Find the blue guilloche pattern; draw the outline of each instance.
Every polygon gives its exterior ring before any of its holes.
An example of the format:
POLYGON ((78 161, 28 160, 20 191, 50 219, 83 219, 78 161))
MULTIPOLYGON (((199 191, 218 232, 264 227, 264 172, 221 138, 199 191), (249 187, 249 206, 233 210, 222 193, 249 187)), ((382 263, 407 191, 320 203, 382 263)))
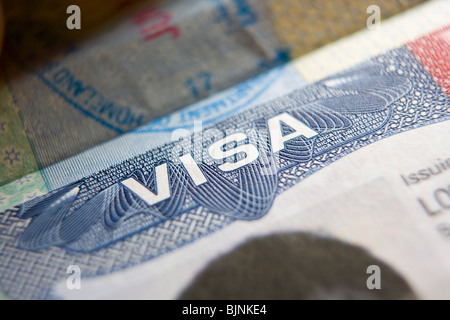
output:
MULTIPOLYGON (((259 219, 268 213, 276 196, 330 163, 366 145, 403 131, 449 119, 449 99, 407 49, 398 49, 347 71, 296 91, 281 98, 238 114, 217 124, 215 129, 223 133, 244 132, 251 143, 258 147, 260 155, 256 161, 231 172, 223 172, 218 169, 219 164, 208 158, 207 149, 215 138, 208 135, 208 128, 201 134, 203 138, 193 154, 208 182, 196 187, 183 166, 171 157, 172 150, 183 145, 182 141, 174 142, 131 159, 4 213, 0 225, 2 253, 8 263, 0 262, 0 285, 9 296, 44 298, 49 297, 51 284, 60 279, 65 279, 65 267, 76 262, 88 276, 107 274, 153 258, 210 234, 237 220, 259 219), (283 150, 274 154, 271 149, 266 120, 284 112, 288 113, 319 133, 312 139, 301 137, 286 142, 283 150), (132 177, 150 190, 155 191, 155 166, 167 162, 171 197, 151 207, 120 182, 132 177), (28 268, 30 264, 39 268, 28 271, 20 278, 12 276, 21 270, 28 268)), ((286 126, 284 134, 290 134, 286 126)))

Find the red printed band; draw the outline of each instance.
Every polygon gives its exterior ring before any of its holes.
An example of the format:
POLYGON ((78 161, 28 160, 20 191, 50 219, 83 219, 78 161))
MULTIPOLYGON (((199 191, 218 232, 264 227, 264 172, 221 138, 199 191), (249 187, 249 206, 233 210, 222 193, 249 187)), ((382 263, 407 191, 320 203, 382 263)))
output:
POLYGON ((410 43, 409 46, 420 59, 428 72, 432 75, 446 93, 450 94, 450 25, 446 27, 430 34, 410 43))

